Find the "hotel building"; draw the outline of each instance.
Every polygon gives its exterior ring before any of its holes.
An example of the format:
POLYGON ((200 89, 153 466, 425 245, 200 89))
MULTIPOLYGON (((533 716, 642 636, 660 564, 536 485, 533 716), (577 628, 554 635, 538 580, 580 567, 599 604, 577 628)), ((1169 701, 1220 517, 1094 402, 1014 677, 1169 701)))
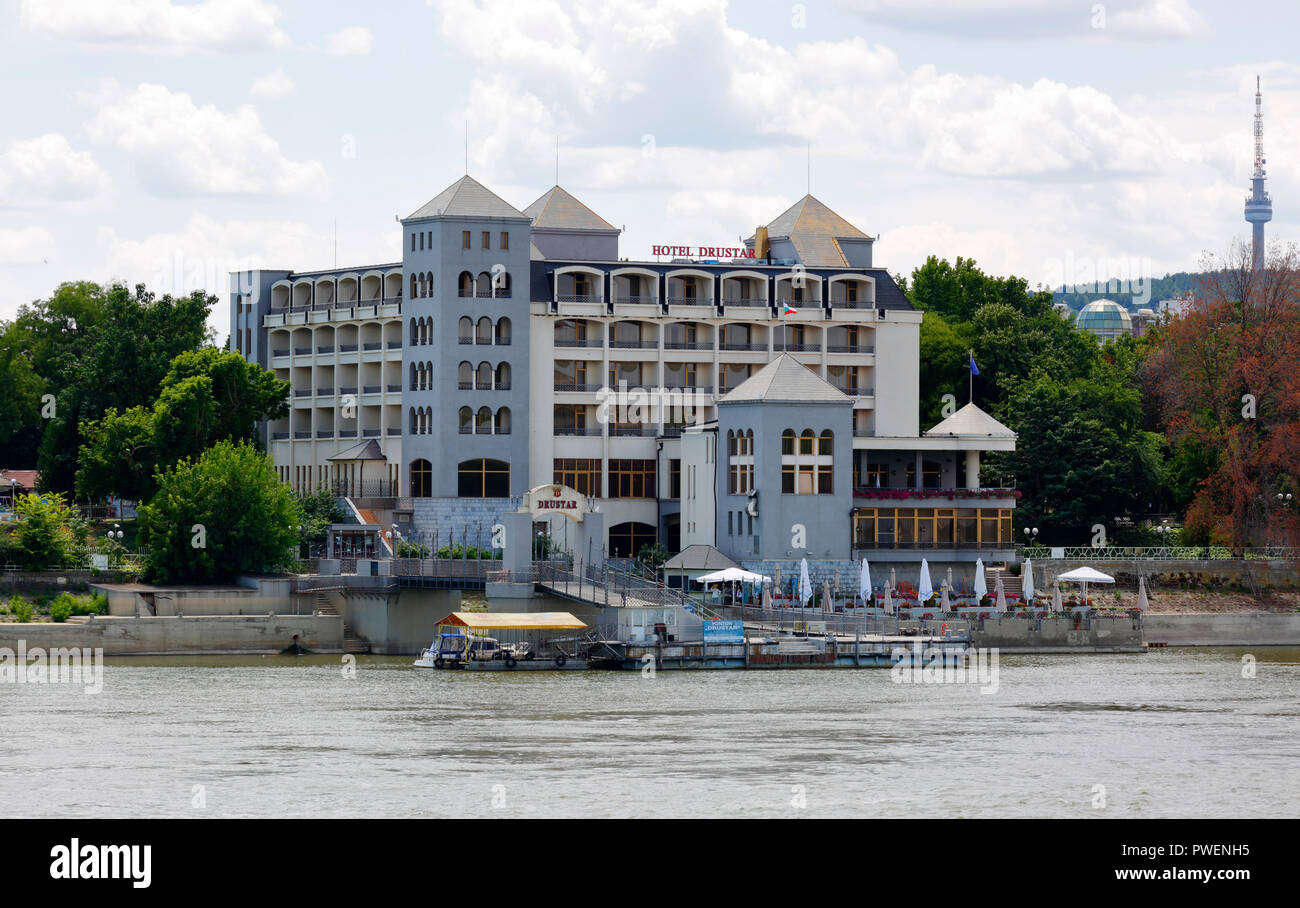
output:
POLYGON ((626 556, 657 540, 672 550, 704 542, 747 564, 808 558, 972 561, 1009 555, 1014 493, 979 486, 979 452, 1013 450, 1015 435, 970 404, 924 434, 919 427, 919 313, 873 256, 873 239, 809 194, 733 249, 662 247, 656 260, 620 259, 619 230, 557 185, 521 211, 466 175, 402 220, 401 261, 320 271, 264 270, 231 274, 231 347, 291 384, 291 414, 266 426, 266 443, 283 479, 304 492, 325 484, 351 503, 360 521, 431 541, 486 530, 534 487, 554 483, 574 487, 602 512, 609 555, 626 556))

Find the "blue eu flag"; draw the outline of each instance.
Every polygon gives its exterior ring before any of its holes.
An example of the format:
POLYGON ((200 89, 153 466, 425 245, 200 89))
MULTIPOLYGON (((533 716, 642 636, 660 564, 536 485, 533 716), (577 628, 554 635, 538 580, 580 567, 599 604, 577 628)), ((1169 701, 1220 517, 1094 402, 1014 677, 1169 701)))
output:
POLYGON ((973 357, 973 352, 969 359, 969 366, 970 372, 974 377, 980 374, 979 369, 973 357))

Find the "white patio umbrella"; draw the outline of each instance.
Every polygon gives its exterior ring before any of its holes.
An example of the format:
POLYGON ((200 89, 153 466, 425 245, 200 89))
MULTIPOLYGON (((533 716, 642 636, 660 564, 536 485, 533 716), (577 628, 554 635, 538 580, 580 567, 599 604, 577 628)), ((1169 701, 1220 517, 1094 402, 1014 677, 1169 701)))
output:
POLYGON ((865 605, 869 606, 874 605, 872 598, 872 590, 869 566, 867 559, 863 558, 861 561, 861 566, 859 582, 859 596, 863 600, 865 605))
POLYGON ((1149 607, 1148 595, 1147 593, 1144 576, 1139 576, 1139 588, 1136 608, 1141 611, 1146 611, 1149 607))
POLYGON ((813 593, 813 588, 810 577, 806 558, 802 558, 800 565, 799 592, 798 594, 801 604, 806 607, 812 599, 813 593))
POLYGON ((1004 613, 1008 610, 1003 581, 999 572, 996 583, 996 595, 995 610, 1000 613, 1004 613))
POLYGON ((918 596, 919 604, 923 604, 933 595, 934 591, 929 569, 927 559, 923 558, 921 564, 918 585, 918 596))
POLYGON ((987 588, 984 564, 982 559, 977 559, 975 570, 974 584, 973 589, 977 606, 980 600, 987 594, 987 588))
POLYGON ((1065 573, 1058 576, 1058 581, 1080 582, 1083 586, 1083 595, 1085 606, 1087 602, 1087 583, 1115 583, 1114 578, 1090 567, 1084 566, 1065 573))
POLYGON ((1035 591, 1033 580, 1033 568, 1031 559, 1026 558, 1022 572, 1022 591, 1023 597, 1026 602, 1032 601, 1035 591))

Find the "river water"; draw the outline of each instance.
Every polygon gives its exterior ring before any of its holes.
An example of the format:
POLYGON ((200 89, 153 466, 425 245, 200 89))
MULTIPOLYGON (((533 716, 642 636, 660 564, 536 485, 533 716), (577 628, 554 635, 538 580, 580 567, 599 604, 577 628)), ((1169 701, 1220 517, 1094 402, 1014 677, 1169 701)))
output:
POLYGON ((1300 815, 1300 649, 1159 649, 1142 655, 1002 656, 997 693, 982 694, 978 685, 897 684, 887 669, 658 672, 467 673, 413 669, 408 658, 360 657, 350 678, 337 657, 182 657, 106 660, 102 693, 91 696, 72 684, 0 684, 0 808, 5 816, 502 816, 1215 817, 1300 815), (1254 657, 1254 678, 1243 677, 1243 657, 1254 657))

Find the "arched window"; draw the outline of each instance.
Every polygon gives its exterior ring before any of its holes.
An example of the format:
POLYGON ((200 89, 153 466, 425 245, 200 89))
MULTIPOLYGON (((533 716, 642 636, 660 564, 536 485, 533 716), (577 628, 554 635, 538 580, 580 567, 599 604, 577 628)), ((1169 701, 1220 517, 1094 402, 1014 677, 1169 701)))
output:
POLYGON ((432 336, 433 322, 431 318, 422 319, 421 340, 421 344, 428 344, 432 342, 432 336))
MULTIPOLYGON (((412 274, 410 278, 410 296, 413 298, 417 297, 418 293, 418 283, 416 274, 412 274)), ((412 238, 414 242, 414 236, 412 238)))
POLYGON ((754 471, 753 438, 752 430, 733 432, 728 430, 727 442, 728 448, 728 494, 747 494, 754 488, 754 471))
POLYGON ((461 390, 469 390, 473 388, 473 367, 471 363, 467 361, 462 361, 458 367, 458 388, 461 390))
POLYGON ((511 414, 508 406, 497 409, 495 419, 494 434, 502 435, 511 433, 511 414))
POLYGON ((458 276, 458 295, 461 297, 474 297, 474 279, 472 273, 465 271, 458 276))
POLYGON ((492 322, 488 317, 483 317, 478 320, 475 340, 475 344, 488 345, 492 344, 492 322))
POLYGON ((419 338, 417 323, 416 319, 412 318, 410 321, 410 343, 414 345, 419 343, 418 336, 419 338))
POLYGON ((782 437, 782 493, 787 494, 832 494, 834 462, 833 433, 825 429, 819 436, 811 429, 802 430, 796 442, 793 430, 786 429, 782 437))
POLYGON ((499 345, 511 345, 511 326, 510 319, 503 317, 497 321, 495 328, 495 333, 494 342, 499 345))
POLYGON ((511 368, 509 363, 503 362, 498 364, 495 371, 495 388, 498 390, 509 390, 511 385, 511 368))
POLYGON ((635 557, 642 547, 656 544, 657 534, 655 527, 649 524, 630 521, 615 525, 609 530, 609 553, 612 558, 628 558, 635 557))
POLYGON ((511 298, 511 275, 507 272, 502 272, 495 280, 495 286, 493 291, 493 295, 498 298, 511 298))
POLYGON ((491 434, 492 426, 492 414, 490 408, 483 406, 477 412, 475 422, 475 434, 485 435, 491 434))
POLYGON ((477 297, 488 298, 492 296, 492 277, 487 271, 479 273, 476 283, 474 295, 477 297))
POLYGON ((426 498, 432 496, 432 475, 431 464, 426 459, 418 459, 411 462, 410 467, 410 497, 426 498))
POLYGON ((413 363, 409 367, 410 375, 410 390, 418 390, 417 377, 417 365, 413 363))
POLYGON ((467 406, 459 408, 458 416, 459 434, 471 434, 473 430, 473 414, 471 409, 467 406))
POLYGON ((502 498, 509 497, 509 488, 510 468, 508 463, 502 461, 484 458, 462 461, 458 466, 458 497, 475 498, 502 498))
POLYGON ((418 430, 417 413, 416 408, 413 407, 409 409, 409 432, 413 435, 418 434, 418 430))
POLYGON ((492 385, 493 371, 490 364, 486 361, 482 361, 477 368, 475 378, 475 388, 479 390, 492 390, 492 385))
POLYGON ((470 344, 474 342, 474 322, 467 316, 459 318, 458 327, 458 344, 470 344))

